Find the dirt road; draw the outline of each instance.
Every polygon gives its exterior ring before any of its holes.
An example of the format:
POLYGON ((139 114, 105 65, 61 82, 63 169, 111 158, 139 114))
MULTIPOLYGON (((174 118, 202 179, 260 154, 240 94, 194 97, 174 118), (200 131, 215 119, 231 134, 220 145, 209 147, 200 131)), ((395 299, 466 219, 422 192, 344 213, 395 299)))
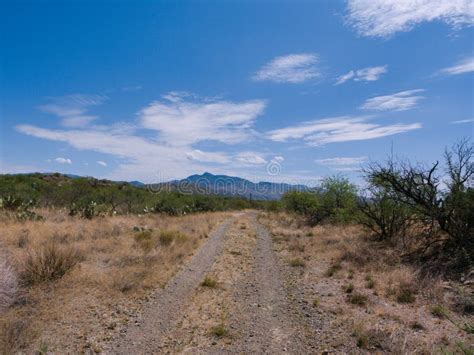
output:
POLYGON ((284 265, 277 258, 273 250, 271 237, 267 230, 257 221, 255 213, 247 213, 226 221, 217 229, 191 260, 163 289, 157 290, 151 301, 144 310, 142 317, 130 325, 122 332, 122 336, 111 345, 109 353, 138 354, 163 353, 306 353, 314 352, 316 338, 308 321, 299 304, 293 299, 285 286, 284 265), (201 284, 206 277, 210 283, 201 284))

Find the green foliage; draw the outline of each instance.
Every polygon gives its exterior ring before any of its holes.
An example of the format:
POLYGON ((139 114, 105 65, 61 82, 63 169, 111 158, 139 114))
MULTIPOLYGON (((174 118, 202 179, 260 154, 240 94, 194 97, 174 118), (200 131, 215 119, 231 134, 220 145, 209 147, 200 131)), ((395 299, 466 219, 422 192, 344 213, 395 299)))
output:
POLYGON ((314 225, 323 222, 342 224, 349 223, 355 220, 357 195, 357 188, 345 178, 338 176, 324 178, 320 189, 313 191, 292 191, 285 194, 282 199, 284 207, 288 210, 302 215, 306 217, 310 225, 314 225))
MULTIPOLYGON (((90 219, 98 215, 129 213, 162 213, 176 216, 199 212, 233 210, 252 208, 266 208, 271 205, 273 209, 278 208, 279 201, 251 201, 247 199, 238 197, 228 197, 213 195, 194 195, 163 191, 157 193, 122 182, 116 182, 91 178, 72 178, 59 174, 41 174, 10 175, 0 175, 0 208, 9 211, 17 211, 25 201, 35 201, 35 205, 42 207, 54 207, 67 208, 72 216, 79 216, 83 218, 90 219)), ((20 219, 31 219, 38 218, 28 209, 22 207, 20 219)))

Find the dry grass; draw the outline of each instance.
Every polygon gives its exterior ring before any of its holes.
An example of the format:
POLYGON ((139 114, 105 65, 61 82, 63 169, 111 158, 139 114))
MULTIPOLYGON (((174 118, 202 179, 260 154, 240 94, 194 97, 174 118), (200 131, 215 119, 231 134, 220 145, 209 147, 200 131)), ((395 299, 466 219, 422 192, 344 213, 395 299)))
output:
POLYGON ((5 256, 1 257, 5 260, 0 260, 0 313, 4 311, 11 305, 14 303, 18 290, 18 283, 16 275, 11 265, 7 261, 5 256))
POLYGON ((22 282, 22 298, 0 316, 0 349, 33 353, 45 345, 49 351, 76 353, 97 347, 115 331, 125 324, 133 313, 138 311, 141 303, 156 288, 165 284, 179 268, 206 239, 212 228, 229 214, 211 213, 174 217, 156 215, 107 217, 88 220, 67 216, 65 211, 44 210, 39 213, 47 218, 45 222, 30 221, 18 222, 0 214, 3 247, 11 257, 13 264, 8 270, 17 270, 22 282))
MULTIPOLYGON (((401 253, 396 247, 384 245, 371 239, 359 225, 344 226, 320 225, 310 228, 299 217, 281 213, 261 214, 260 219, 271 231, 276 249, 283 260, 305 260, 306 267, 291 274, 296 288, 305 290, 305 302, 314 305, 315 311, 334 315, 320 336, 332 342, 346 329, 345 334, 352 334, 353 349, 344 351, 356 353, 357 346, 369 352, 432 353, 460 353, 459 344, 473 344, 469 332, 472 321, 472 295, 465 285, 449 283, 439 278, 422 275, 415 266, 404 263, 401 258, 401 253), (359 324, 350 326, 356 318, 359 324), (446 317, 448 311, 453 323, 446 317)), ((352 341, 342 337, 338 342, 347 344, 352 341)))

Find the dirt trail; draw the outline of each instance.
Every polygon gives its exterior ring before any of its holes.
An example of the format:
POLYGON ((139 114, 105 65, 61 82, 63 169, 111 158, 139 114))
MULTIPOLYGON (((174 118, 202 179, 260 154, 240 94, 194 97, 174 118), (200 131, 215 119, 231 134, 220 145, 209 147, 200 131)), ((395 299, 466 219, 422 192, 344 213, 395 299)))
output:
POLYGON ((162 290, 158 290, 153 296, 146 311, 141 318, 131 325, 124 336, 113 347, 112 353, 133 354, 137 354, 154 353, 158 352, 162 345, 161 341, 164 333, 168 330, 180 319, 181 311, 189 300, 194 291, 202 280, 206 272, 212 265, 215 259, 221 252, 224 245, 224 239, 228 228, 233 220, 229 219, 221 224, 216 231, 212 234, 207 242, 203 245, 192 259, 162 290))
POLYGON ((293 353, 310 353, 314 351, 316 338, 299 306, 289 296, 284 270, 287 266, 278 259, 273 249, 273 244, 270 234, 256 219, 256 213, 248 213, 238 217, 235 224, 230 220, 226 221, 201 248, 185 269, 178 274, 164 289, 157 292, 141 320, 131 325, 125 336, 114 347, 113 353, 141 354, 158 353, 293 353), (200 283, 206 275, 217 281, 217 287, 201 287, 200 283), (221 327, 225 334, 219 337, 212 333, 216 326, 221 327))

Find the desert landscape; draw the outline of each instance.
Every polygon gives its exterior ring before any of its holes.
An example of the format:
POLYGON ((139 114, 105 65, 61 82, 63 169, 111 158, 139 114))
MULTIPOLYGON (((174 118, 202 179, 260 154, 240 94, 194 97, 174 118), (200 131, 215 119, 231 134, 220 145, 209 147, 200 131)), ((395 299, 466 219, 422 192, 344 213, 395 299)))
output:
POLYGON ((367 354, 474 355, 474 0, 0 0, 0 322, 0 355, 122 354, 127 355, 172 354, 367 354))

